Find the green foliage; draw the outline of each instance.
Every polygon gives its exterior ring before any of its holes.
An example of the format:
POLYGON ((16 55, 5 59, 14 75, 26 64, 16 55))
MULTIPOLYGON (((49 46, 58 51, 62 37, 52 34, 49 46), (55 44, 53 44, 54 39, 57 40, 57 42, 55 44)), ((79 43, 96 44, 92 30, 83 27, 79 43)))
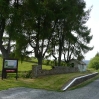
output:
POLYGON ((0 57, 2 57, 2 54, 0 54, 0 57))
POLYGON ((94 56, 97 57, 95 56, 99 57, 99 52, 96 52, 98 53, 94 56))
POLYGON ((4 24, 5 26, 2 30, 9 36, 2 38, 0 34, 0 43, 2 42, 6 45, 5 49, 4 54, 6 52, 10 52, 10 47, 13 52, 12 54, 11 52, 11 57, 14 57, 23 60, 30 54, 33 53, 38 60, 38 62, 41 66, 42 64, 41 60, 42 61, 46 54, 47 52, 48 56, 52 56, 51 55, 55 58, 56 62, 52 61, 53 62, 47 61, 45 64, 54 66, 55 63, 58 63, 59 66, 63 65, 64 67, 65 63, 61 62, 61 57, 64 53, 65 55, 64 59, 67 61, 71 59, 73 57, 78 58, 80 61, 83 57, 83 53, 85 53, 93 49, 92 48, 86 45, 90 43, 92 37, 90 34, 90 29, 84 24, 88 21, 91 8, 85 11, 86 4, 85 1, 77 0, 24 0, 24 2, 19 2, 15 5, 16 2, 14 0, 11 5, 11 0, 0 0, 0 22, 1 27, 3 26, 1 23, 3 19, 1 17, 2 15, 4 19, 4 24), (27 48, 29 47, 30 46, 32 47, 32 51, 29 52, 27 48), (13 40, 15 42, 14 46, 10 46, 10 45, 13 40), (9 50, 5 50, 8 49, 9 47, 9 50), (6 19, 7 22, 5 22, 6 19))
POLYGON ((61 62, 61 66, 67 66, 66 62, 62 61, 61 62))
POLYGON ((70 67, 74 67, 74 63, 68 63, 67 66, 70 67))
POLYGON ((31 70, 29 71, 20 72, 19 74, 19 77, 24 78, 31 78, 32 76, 31 75, 32 71, 31 70))
POLYGON ((47 65, 51 65, 51 61, 49 60, 43 60, 43 64, 47 65))
POLYGON ((53 60, 43 60, 43 64, 46 65, 55 66, 55 61, 53 60))
POLYGON ((95 57, 91 59, 89 64, 88 65, 89 68, 94 68, 92 69, 98 70, 99 68, 99 56, 95 56, 95 57))

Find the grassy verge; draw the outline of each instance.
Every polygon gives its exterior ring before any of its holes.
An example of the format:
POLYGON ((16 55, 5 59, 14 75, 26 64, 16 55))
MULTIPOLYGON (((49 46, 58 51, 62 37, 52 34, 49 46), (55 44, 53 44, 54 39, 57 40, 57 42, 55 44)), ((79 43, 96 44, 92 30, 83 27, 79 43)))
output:
POLYGON ((72 90, 83 87, 91 83, 95 80, 99 78, 99 73, 98 75, 86 81, 85 81, 78 85, 74 87, 68 89, 71 90, 72 90))
POLYGON ((0 80, 0 90, 4 90, 9 88, 18 87, 26 87, 33 88, 42 89, 51 90, 60 91, 61 87, 67 82, 71 79, 75 78, 73 77, 81 76, 89 73, 87 72, 85 73, 73 73, 65 74, 55 75, 45 76, 33 79, 29 79, 28 77, 28 79, 24 78, 18 78, 18 80, 17 80, 13 77, 8 77, 8 79, 0 80))
MULTIPOLYGON (((4 90, 9 88, 18 87, 24 87, 35 88, 42 89, 51 90, 60 91, 61 87, 67 82, 72 79, 79 76, 85 75, 91 73, 89 72, 85 72, 81 73, 71 73, 65 74, 55 75, 45 76, 33 79, 25 78, 23 76, 17 79, 19 80, 17 80, 13 77, 15 77, 15 75, 14 73, 12 77, 12 73, 11 75, 8 75, 8 79, 1 80, 0 78, 0 90, 4 90)), ((20 75, 26 75, 25 74, 25 73, 31 70, 32 66, 32 65, 36 63, 36 60, 33 60, 34 62, 35 63, 31 62, 27 62, 25 61, 21 63, 19 60, 18 67, 18 71, 20 71, 20 75), (25 72, 22 74, 21 73, 21 72, 25 72)), ((49 69, 47 70, 51 69, 51 66, 45 65, 43 65, 43 69, 49 69)), ((0 72, 2 69, 2 58, 0 58, 0 72)))

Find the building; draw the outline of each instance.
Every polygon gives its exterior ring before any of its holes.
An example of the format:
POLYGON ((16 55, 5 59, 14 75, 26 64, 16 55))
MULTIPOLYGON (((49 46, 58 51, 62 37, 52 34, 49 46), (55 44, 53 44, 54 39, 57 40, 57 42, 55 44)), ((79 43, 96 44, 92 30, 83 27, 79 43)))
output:
POLYGON ((72 67, 78 67, 79 71, 82 72, 86 71, 87 67, 86 63, 85 63, 82 61, 80 61, 76 59, 71 59, 69 63, 72 67))

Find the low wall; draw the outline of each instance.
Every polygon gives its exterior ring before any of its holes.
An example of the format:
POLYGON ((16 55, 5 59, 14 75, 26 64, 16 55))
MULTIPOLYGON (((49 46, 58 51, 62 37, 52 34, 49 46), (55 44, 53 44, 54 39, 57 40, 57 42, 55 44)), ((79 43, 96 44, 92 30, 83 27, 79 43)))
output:
POLYGON ((98 76, 98 72, 90 74, 83 76, 74 78, 71 82, 68 82, 70 83, 66 85, 61 89, 64 91, 71 87, 75 86, 91 78, 96 76, 97 74, 98 76))
POLYGON ((55 66, 53 69, 49 70, 43 70, 39 69, 39 66, 32 66, 32 77, 35 77, 48 75, 61 74, 69 73, 78 72, 78 68, 76 67, 69 67, 55 66))

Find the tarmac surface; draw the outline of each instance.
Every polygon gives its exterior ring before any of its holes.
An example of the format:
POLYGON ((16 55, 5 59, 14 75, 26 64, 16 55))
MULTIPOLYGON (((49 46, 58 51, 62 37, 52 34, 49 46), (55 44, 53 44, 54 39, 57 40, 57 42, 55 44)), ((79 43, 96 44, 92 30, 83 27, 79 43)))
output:
POLYGON ((15 88, 11 88, 7 90, 0 91, 0 99, 99 99, 99 79, 96 80, 90 84, 82 88, 77 89, 68 91, 60 92, 50 91, 38 89, 24 88, 25 87, 15 88))

